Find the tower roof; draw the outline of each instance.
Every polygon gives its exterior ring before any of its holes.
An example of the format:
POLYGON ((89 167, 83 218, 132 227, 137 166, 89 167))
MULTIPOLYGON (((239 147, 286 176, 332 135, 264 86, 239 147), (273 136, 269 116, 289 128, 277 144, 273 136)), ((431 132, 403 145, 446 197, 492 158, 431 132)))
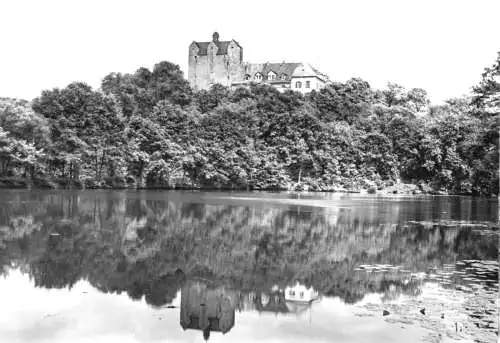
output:
POLYGON ((198 55, 202 56, 208 54, 208 47, 210 43, 214 42, 218 48, 217 55, 226 55, 228 52, 228 47, 231 42, 234 42, 237 46, 241 48, 241 47, 238 42, 234 40, 228 41, 219 41, 219 35, 216 31, 213 35, 213 40, 208 42, 198 42, 194 41, 194 42, 197 46, 199 49, 198 55))

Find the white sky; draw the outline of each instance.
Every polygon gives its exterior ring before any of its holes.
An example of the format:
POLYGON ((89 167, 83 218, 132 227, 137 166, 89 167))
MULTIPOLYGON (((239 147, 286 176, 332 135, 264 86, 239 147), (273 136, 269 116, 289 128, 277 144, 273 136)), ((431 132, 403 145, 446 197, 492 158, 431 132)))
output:
POLYGON ((352 77, 361 77, 377 88, 383 87, 388 81, 399 83, 408 88, 419 87, 427 90, 432 101, 437 103, 447 98, 468 93, 471 86, 477 83, 484 68, 493 63, 500 48, 500 0, 436 0, 404 1, 400 0, 332 1, 307 0, 301 1, 248 0, 162 1, 145 0, 135 1, 0 0, 0 96, 30 99, 39 95, 42 89, 65 86, 72 81, 84 81, 97 88, 102 78, 110 72, 133 72, 141 66, 152 68, 155 63, 166 60, 176 63, 187 73, 188 46, 193 40, 209 41, 214 30, 219 32, 221 40, 236 39, 244 47, 244 60, 250 62, 308 61, 329 75, 333 80, 344 81, 352 77))

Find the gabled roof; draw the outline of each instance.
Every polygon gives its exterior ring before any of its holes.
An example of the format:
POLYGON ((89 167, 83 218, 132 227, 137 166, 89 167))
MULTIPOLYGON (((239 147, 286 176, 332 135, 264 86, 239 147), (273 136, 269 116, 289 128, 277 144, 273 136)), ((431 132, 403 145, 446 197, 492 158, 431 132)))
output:
POLYGON ((250 63, 246 64, 244 72, 252 77, 259 72, 267 77, 268 73, 272 71, 278 75, 278 79, 283 74, 287 75, 287 80, 293 77, 316 77, 324 81, 328 81, 328 76, 322 73, 308 63, 272 63, 266 62, 268 63, 250 63))
POLYGON ((245 65, 245 73, 252 76, 258 73, 262 73, 260 74, 267 75, 271 70, 278 75, 278 77, 282 74, 286 74, 288 79, 291 77, 294 71, 297 67, 301 65, 301 63, 287 63, 284 62, 280 63, 265 63, 257 64, 253 63, 245 65))
MULTIPOLYGON (((217 55, 226 55, 228 51, 228 48, 231 42, 234 42, 237 46, 241 48, 241 47, 238 42, 234 41, 236 40, 233 40, 229 41, 219 41, 215 42, 218 48, 217 55)), ((202 56, 208 54, 208 47, 211 42, 198 42, 194 41, 193 43, 195 43, 199 49, 198 55, 202 56)))
POLYGON ((324 81, 328 81, 328 76, 322 73, 308 63, 301 63, 300 67, 295 69, 293 74, 292 77, 307 77, 314 76, 324 81))

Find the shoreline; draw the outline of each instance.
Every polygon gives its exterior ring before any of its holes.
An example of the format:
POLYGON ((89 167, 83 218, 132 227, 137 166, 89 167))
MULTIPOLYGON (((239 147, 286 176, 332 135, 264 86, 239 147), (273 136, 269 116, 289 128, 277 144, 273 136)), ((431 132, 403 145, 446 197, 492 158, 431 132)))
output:
POLYGON ((69 180, 63 179, 47 180, 15 178, 0 178, 0 190, 4 189, 11 190, 19 189, 40 190, 138 190, 136 191, 149 190, 182 191, 222 191, 275 192, 312 193, 332 193, 349 194, 376 195, 409 195, 416 196, 423 195, 446 196, 466 196, 484 198, 489 198, 498 197, 498 194, 483 195, 470 193, 466 194, 449 192, 445 190, 436 190, 430 189, 424 190, 416 184, 410 183, 396 183, 391 186, 375 189, 374 187, 366 188, 357 188, 349 189, 330 186, 326 189, 313 189, 302 186, 298 189, 297 185, 287 188, 264 188, 260 189, 245 187, 224 187, 204 186, 200 187, 194 186, 139 186, 135 183, 128 183, 111 185, 100 182, 93 182, 90 187, 85 187, 84 183, 78 180, 69 180))

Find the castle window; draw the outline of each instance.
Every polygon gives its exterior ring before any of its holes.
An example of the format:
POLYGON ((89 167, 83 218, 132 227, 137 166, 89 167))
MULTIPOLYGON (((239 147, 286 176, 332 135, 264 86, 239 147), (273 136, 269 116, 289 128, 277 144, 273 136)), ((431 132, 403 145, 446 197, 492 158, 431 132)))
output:
POLYGON ((305 88, 310 88, 310 81, 306 81, 305 86, 305 88))
POLYGON ((299 81, 298 80, 295 84, 295 88, 301 88, 302 87, 302 83, 299 81))
POLYGON ((256 73, 254 77, 255 80, 260 81, 263 79, 263 75, 260 73, 256 73))

